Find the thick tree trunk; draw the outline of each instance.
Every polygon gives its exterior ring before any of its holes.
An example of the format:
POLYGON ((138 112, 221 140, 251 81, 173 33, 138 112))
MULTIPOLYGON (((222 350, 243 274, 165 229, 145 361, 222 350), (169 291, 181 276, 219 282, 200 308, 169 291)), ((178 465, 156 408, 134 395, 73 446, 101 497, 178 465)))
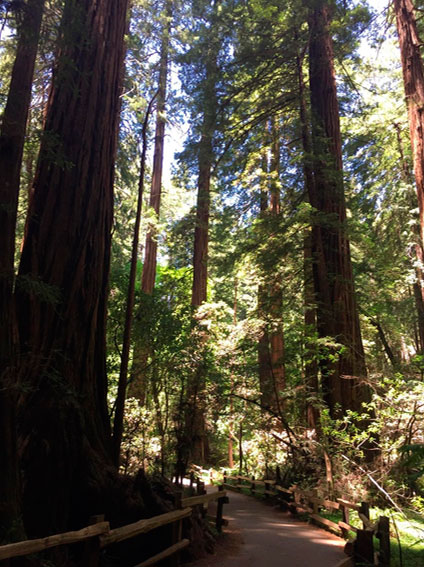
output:
MULTIPOLYGON (((162 31, 162 36, 159 69, 156 114, 155 139, 151 188, 149 205, 155 214, 155 219, 159 219, 162 190, 162 183, 165 131, 166 122, 165 115, 167 88, 170 31, 172 16, 172 0, 167 0, 164 17, 166 18, 162 31)), ((145 242, 145 253, 143 266, 141 287, 142 293, 149 296, 153 294, 155 284, 157 261, 157 230, 156 225, 151 225, 148 230, 145 242)), ((145 404, 147 388, 147 379, 146 374, 150 349, 148 345, 141 342, 135 345, 132 373, 131 392, 139 401, 141 405, 145 404)), ((142 299, 140 310, 147 309, 142 299)))
MULTIPOLYGON (((418 332, 416 344, 417 351, 422 355, 424 352, 424 276, 423 272, 424 262, 424 256, 423 243, 421 239, 421 227, 413 224, 411 228, 412 232, 415 237, 415 255, 416 263, 415 267, 416 281, 413 286, 414 290, 414 296, 417 314, 417 322, 418 332)), ((399 154, 402 165, 402 176, 405 182, 409 184, 414 184, 414 177, 409 163, 405 156, 402 139, 400 125, 394 122, 394 127, 396 130, 399 154)), ((416 208, 416 196, 411 194, 411 209, 416 208)))
MULTIPOLYGON (((260 333, 258 341, 258 365, 259 385, 261 396, 261 404, 264 409, 274 407, 272 400, 273 396, 272 388, 270 386, 272 383, 272 371, 269 348, 269 342, 268 327, 266 317, 268 300, 265 286, 262 282, 258 288, 258 318, 262 321, 260 333)), ((260 216, 264 222, 269 206, 268 188, 262 187, 260 195, 260 216)), ((267 159, 264 157, 262 161, 262 172, 268 173, 268 166, 267 159)))
MULTIPOLYGON (((279 272, 272 274, 269 291, 270 295, 270 326, 269 333, 274 405, 278 414, 282 416, 283 406, 283 393, 285 389, 284 343, 284 334, 282 320, 282 305, 283 299, 282 278, 279 272)), ((280 216, 280 190, 279 183, 280 161, 280 149, 279 138, 280 134, 275 117, 272 121, 271 132, 272 137, 271 148, 271 162, 270 166, 271 174, 270 197, 270 211, 272 222, 276 230, 280 216)))
POLYGON ((340 352, 336 364, 330 359, 335 350, 329 344, 328 353, 321 365, 323 394, 333 417, 344 414, 348 409, 360 411, 362 403, 370 400, 370 392, 365 383, 366 369, 355 296, 349 244, 346 228, 346 209, 343 185, 341 142, 339 115, 333 59, 332 41, 329 32, 330 17, 328 5, 321 2, 316 7, 310 17, 310 43, 309 50, 313 148, 314 158, 314 185, 310 188, 309 201, 317 212, 313 228, 314 258, 314 275, 317 305, 317 321, 319 338, 328 337, 344 347, 344 352, 340 352))
POLYGON ((31 97, 31 90, 44 4, 44 0, 29 0, 22 8, 22 20, 18 30, 19 37, 6 106, 2 118, 0 133, 0 315, 0 460, 2 464, 0 468, 0 540, 13 539, 21 535, 18 456, 16 430, 16 410, 18 392, 17 375, 16 371, 18 342, 13 294, 15 272, 14 265, 16 224, 22 160, 26 127, 31 97))
MULTIPOLYGON (((412 145, 413 166, 419 211, 419 234, 416 248, 417 258, 420 264, 416 271, 417 275, 418 288, 414 290, 418 316, 418 324, 421 354, 424 348, 424 296, 423 272, 424 228, 424 118, 423 114, 424 98, 424 68, 421 53, 422 43, 418 34, 417 24, 414 12, 414 6, 411 0, 395 0, 393 4, 396 16, 396 21, 400 47, 404 86, 408 113, 411 147, 412 145)), ((397 127, 399 140, 399 131, 397 127)))
POLYGON ((411 143, 413 156, 413 163, 420 217, 420 237, 421 247, 424 240, 424 117, 423 113, 424 99, 424 69, 420 50, 422 43, 419 38, 412 0, 394 0, 394 6, 400 47, 404 86, 408 110, 411 143))
MULTIPOLYGON (((210 189, 212 169, 214 156, 213 145, 213 138, 216 126, 217 100, 216 90, 217 70, 217 61, 220 44, 215 39, 211 41, 205 61, 206 75, 203 87, 204 99, 203 119, 201 129, 201 137, 198 148, 198 185, 193 263, 193 278, 191 303, 194 311, 207 300, 209 223, 210 207, 210 189)), ((205 396, 206 364, 204 360, 199 360, 188 385, 187 392, 186 429, 190 447, 189 458, 200 463, 207 461, 209 456, 209 449, 206 431, 205 414, 206 409, 205 396)), ((206 353, 206 347, 207 337, 203 330, 198 333, 194 330, 200 343, 199 348, 204 350, 204 355, 200 355, 202 359, 206 353)))
MULTIPOLYGON (((263 323, 262 329, 258 343, 259 378, 261 394, 262 406, 271 409, 276 415, 282 415, 283 407, 283 394, 285 387, 284 345, 284 334, 282 322, 282 303, 283 295, 281 274, 273 272, 264 274, 264 283, 259 286, 258 295, 258 314, 263 323)), ((262 219, 269 222, 271 232, 266 235, 272 248, 272 241, 279 236, 277 227, 280 214, 280 191, 278 178, 279 174, 280 160, 279 132, 274 119, 271 125, 271 159, 269 169, 270 177, 269 186, 261 191, 261 199, 260 206, 262 219)), ((267 171, 266 159, 263 159, 263 170, 267 171)))
POLYGON ((305 334, 305 362, 304 366, 305 384, 307 393, 306 412, 306 419, 308 428, 313 429, 318 433, 319 427, 320 413, 318 407, 319 386, 318 373, 318 354, 316 344, 311 338, 316 332, 317 327, 315 298, 313 278, 312 259, 312 234, 309 230, 304 239, 304 312, 305 334))
MULTIPOLYGON (((305 357, 306 361, 304 366, 305 380, 305 385, 307 393, 306 414, 306 420, 309 428, 318 431, 319 427, 319 411, 316 404, 310 399, 318 396, 319 391, 318 368, 318 353, 315 344, 310 337, 315 334, 317 329, 315 296, 313 276, 313 251, 312 234, 309 230, 304 238, 304 312, 305 334, 305 357)), ((297 57, 297 67, 299 90, 299 112, 303 153, 303 167, 306 195, 315 194, 315 185, 312 163, 312 143, 310 131, 310 122, 308 118, 303 69, 304 53, 299 53, 297 57)))
MULTIPOLYGON (((230 381, 230 397, 229 420, 228 450, 228 465, 231 470, 234 466, 234 457, 233 442, 235 438, 234 431, 234 396, 233 398, 234 390, 234 378, 233 373, 231 370, 230 381)), ((233 315, 233 326, 235 330, 237 323, 238 299, 238 281, 235 277, 234 286, 234 292, 233 315)))
POLYGON ((20 428, 24 482, 24 520, 30 536, 62 531, 86 522, 89 515, 105 510, 105 489, 114 470, 111 458, 110 428, 106 397, 107 386, 105 356, 106 310, 113 202, 113 180, 118 124, 120 85, 124 52, 127 0, 68 0, 65 4, 62 26, 62 40, 49 99, 44 135, 42 140, 19 273, 18 316, 22 353, 22 373, 26 390, 20 409, 20 428))
POLYGON ((216 114, 216 96, 215 92, 216 62, 216 56, 215 61, 211 61, 208 65, 207 76, 207 84, 205 88, 207 102, 203 119, 202 134, 199 146, 199 170, 194 245, 193 268, 192 298, 191 302, 193 307, 198 307, 207 300, 207 290, 208 272, 207 267, 208 259, 209 226, 210 204, 210 187, 213 158, 213 151, 212 140, 215 128, 216 114))

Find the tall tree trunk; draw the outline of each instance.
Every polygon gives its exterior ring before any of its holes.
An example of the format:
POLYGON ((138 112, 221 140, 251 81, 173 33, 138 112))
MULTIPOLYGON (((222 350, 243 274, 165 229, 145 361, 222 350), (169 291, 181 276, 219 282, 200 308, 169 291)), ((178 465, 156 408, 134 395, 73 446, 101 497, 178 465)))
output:
POLYGON ((424 69, 420 50, 422 43, 419 38, 412 0, 394 0, 394 5, 398 35, 400 46, 405 94, 408 107, 408 112, 413 161, 413 166, 415 178, 420 218, 420 243, 422 248, 424 241, 424 118, 423 114, 424 98, 424 69))
MULTIPOLYGON (((424 267, 424 255, 423 242, 421 238, 421 226, 418 226, 414 223, 411 228, 413 234, 415 238, 415 270, 416 280, 413 285, 415 303, 417 314, 418 338, 417 345, 417 349, 420 354, 424 354, 424 275, 423 271, 424 267)), ((396 130, 399 154, 402 165, 402 176, 405 182, 412 185, 414 182, 414 177, 404 151, 401 134, 401 130, 399 124, 395 123, 394 126, 396 130)), ((415 196, 411 193, 410 197, 411 201, 411 210, 416 208, 415 196)))
MULTIPOLYGON (((198 183, 196 219, 194 242, 192 296, 191 303, 194 311, 207 300, 209 223, 210 207, 210 192, 211 176, 214 157, 213 144, 213 138, 216 126, 217 102, 216 86, 217 76, 217 61, 220 45, 215 37, 210 43, 205 62, 206 73, 203 89, 204 108, 200 139, 198 149, 198 183)), ((187 390, 186 428, 190 446, 189 458, 200 463, 208 460, 209 452, 205 420, 205 390, 206 368, 204 360, 200 360, 197 365, 189 382, 187 390)), ((204 359, 206 355, 207 334, 203 331, 197 333, 195 329, 200 344, 199 348, 205 352, 199 356, 204 359)))
POLYGON ((199 170, 196 215, 194 243, 192 297, 191 303, 194 308, 198 307, 207 300, 207 290, 208 272, 207 267, 208 259, 209 226, 210 204, 210 189, 212 165, 214 157, 213 148, 213 136, 215 131, 217 104, 215 88, 217 69, 217 53, 210 53, 206 65, 205 103, 201 139, 199 144, 198 157, 199 170))
POLYGON ((18 30, 18 42, 9 91, 0 129, 0 316, 0 460, 2 464, 0 468, 0 541, 14 538, 21 534, 20 521, 19 470, 17 446, 15 409, 17 404, 18 389, 16 372, 18 341, 13 293, 15 274, 14 264, 15 248, 15 235, 22 160, 26 128, 31 97, 31 90, 44 4, 44 0, 30 0, 22 6, 22 20, 18 30))
POLYGON ((105 355, 106 310, 113 203, 113 180, 120 104, 119 100, 126 25, 127 0, 68 0, 65 4, 62 25, 62 38, 49 99, 44 135, 42 139, 19 272, 18 317, 22 354, 22 373, 26 389, 20 409, 20 428, 24 482, 24 520, 29 535, 34 536, 63 531, 86 522, 90 515, 105 509, 107 492, 115 469, 112 465, 110 430, 106 396, 107 386, 105 355))
MULTIPOLYGON (((285 389, 284 343, 284 334, 282 322, 282 302, 283 298, 282 281, 281 273, 273 273, 271 277, 269 293, 270 293, 270 325, 269 334, 273 392, 275 411, 282 416, 283 406, 283 393, 285 389)), ((273 230, 277 231, 278 223, 280 216, 280 190, 279 183, 280 161, 280 149, 279 138, 280 134, 275 117, 273 117, 271 125, 271 161, 270 168, 271 172, 270 195, 270 212, 273 225, 273 230)))
POLYGON ((304 313, 305 335, 305 362, 304 366, 305 380, 305 384, 307 393, 306 412, 306 419, 308 428, 313 429, 318 433, 319 429, 320 413, 318 407, 319 386, 318 373, 318 354, 315 340, 310 338, 316 333, 317 325, 315 297, 313 278, 312 255, 312 234, 309 230, 304 238, 304 313))
MULTIPOLYGON (((162 179, 166 120, 165 115, 167 88, 168 66, 170 33, 172 16, 173 0, 167 0, 164 15, 165 19, 162 31, 162 36, 159 67, 156 116, 155 139, 151 188, 149 205, 155 214, 155 219, 159 219, 162 190, 162 179)), ((145 243, 145 253, 143 266, 141 287, 142 293, 149 296, 153 294, 155 284, 157 260, 157 227, 153 225, 148 228, 145 243)), ((131 391, 138 399, 142 406, 145 402, 147 386, 146 375, 150 346, 141 342, 135 345, 133 362, 131 391)), ((142 310, 146 308, 142 298, 140 309, 142 310)))
MULTIPOLYGON (((150 206, 154 212, 157 219, 159 216, 162 190, 162 180, 164 149, 165 131, 166 120, 165 117, 165 112, 167 89, 168 65, 169 53, 169 41, 172 13, 172 0, 167 0, 166 5, 165 20, 162 32, 157 98, 155 141, 153 163, 153 168, 150 199, 150 206)), ((154 289, 156 273, 157 255, 157 243, 156 239, 157 231, 156 227, 150 227, 146 236, 145 249, 145 254, 142 277, 142 292, 151 295, 154 289)))
MULTIPOLYGON (((258 344, 259 379, 261 392, 262 406, 271 409, 274 414, 282 415, 283 407, 283 394, 285 387, 284 347, 284 338, 282 322, 282 285, 281 274, 274 272, 270 273, 264 266, 263 271, 264 282, 259 286, 258 295, 258 312, 263 325, 258 344)), ((264 238, 268 238, 272 249, 275 238, 279 238, 278 225, 280 214, 280 191, 278 178, 279 174, 280 158, 279 132, 274 118, 270 126, 270 143, 269 187, 261 189, 261 216, 264 222, 268 222, 269 231, 264 238)), ((263 162, 263 171, 267 171, 268 165, 264 157, 263 162)))
MULTIPOLYGON (((270 386, 272 383, 272 369, 269 348, 269 342, 268 325, 266 319, 268 299, 265 283, 261 283, 258 288, 258 318, 262 321, 260 333, 258 341, 258 363, 259 385, 261 396, 261 405, 263 409, 270 408, 274 406, 272 402, 273 395, 270 386)), ((263 222, 265 221, 267 212, 269 208, 269 201, 268 188, 263 186, 260 193, 260 216, 263 222)), ((262 170, 263 174, 268 174, 268 164, 266 156, 263 156, 262 163, 262 170)))
MULTIPOLYGON (((319 425, 319 411, 316 403, 310 400, 318 396, 319 390, 317 352, 315 344, 309 338, 316 333, 317 326, 316 315, 316 307, 312 265, 313 253, 312 233, 308 230, 304 238, 304 312, 305 334, 305 384, 307 392, 306 417, 308 427, 318 432, 319 425)), ((299 53, 297 57, 297 69, 299 89, 299 113, 303 151, 303 169, 306 194, 311 196, 315 191, 315 185, 312 163, 312 143, 310 131, 310 122, 308 118, 303 69, 304 53, 299 53)))
POLYGON ((113 455, 116 466, 119 467, 120 461, 120 451, 122 439, 125 403, 128 377, 128 370, 131 340, 131 335, 135 297, 135 288, 137 272, 138 249, 139 243, 142 204, 144 188, 145 168, 147 148, 147 130, 151 109, 154 99, 153 97, 148 106, 142 128, 142 148, 141 155, 136 216, 133 236, 131 260, 130 273, 128 287, 125 319, 120 371, 113 427, 113 455))
POLYGON ((317 307, 317 322, 319 338, 330 337, 345 348, 339 353, 337 363, 332 362, 332 346, 321 365, 323 394, 332 416, 342 415, 348 410, 361 411, 362 402, 370 401, 370 391, 365 383, 366 369, 355 296, 349 244, 346 232, 346 210, 343 183, 341 141, 338 104, 334 69, 332 40, 329 32, 330 16, 328 5, 319 1, 310 17, 309 73, 311 95, 314 185, 308 189, 310 202, 317 212, 313 225, 314 259, 314 272, 317 307))
MULTIPOLYGON (((235 438, 234 431, 234 399, 233 395, 234 391, 234 377, 233 372, 231 369, 230 380, 230 407, 229 424, 228 447, 228 465, 231 470, 234 466, 234 457, 233 442, 235 438)), ((233 315, 233 326, 235 330, 237 323, 238 297, 238 281, 235 277, 234 286, 234 292, 233 315)))

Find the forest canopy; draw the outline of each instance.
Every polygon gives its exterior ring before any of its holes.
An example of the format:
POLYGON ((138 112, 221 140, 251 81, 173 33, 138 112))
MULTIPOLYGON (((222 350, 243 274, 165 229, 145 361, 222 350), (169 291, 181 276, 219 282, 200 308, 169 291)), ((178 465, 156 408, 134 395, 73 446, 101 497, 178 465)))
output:
POLYGON ((192 464, 267 476, 304 486, 330 483, 335 494, 364 495, 421 513, 424 509, 424 86, 422 5, 416 0, 395 0, 375 9, 365 1, 207 0, 14 0, 0 2, 0 541, 7 542, 80 528, 100 509, 116 525, 165 510, 164 479, 183 479, 192 464))

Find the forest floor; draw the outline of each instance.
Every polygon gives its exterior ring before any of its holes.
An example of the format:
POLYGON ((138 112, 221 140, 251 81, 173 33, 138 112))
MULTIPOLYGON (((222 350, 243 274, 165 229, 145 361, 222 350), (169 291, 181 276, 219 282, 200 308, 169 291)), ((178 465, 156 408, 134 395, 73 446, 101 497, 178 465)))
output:
POLYGON ((312 567, 335 567, 345 556, 343 552, 345 541, 323 530, 292 518, 289 514, 275 508, 250 496, 229 492, 230 503, 224 506, 224 517, 229 520, 229 525, 224 528, 223 534, 217 541, 214 554, 188 564, 191 567, 282 567, 312 567))

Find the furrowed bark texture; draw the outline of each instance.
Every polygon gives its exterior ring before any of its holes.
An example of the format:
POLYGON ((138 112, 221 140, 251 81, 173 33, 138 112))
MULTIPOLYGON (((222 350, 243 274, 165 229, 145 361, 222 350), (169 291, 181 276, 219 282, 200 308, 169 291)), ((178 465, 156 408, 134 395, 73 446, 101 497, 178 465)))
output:
MULTIPOLYGON (((282 415, 283 407, 283 394, 285 387, 284 345, 284 334, 282 320, 282 304, 283 296, 282 279, 277 266, 276 270, 263 269, 264 283, 259 286, 258 295, 258 306, 259 316, 263 321, 263 329, 259 339, 258 347, 259 377, 261 391, 262 405, 269 408, 278 415, 282 415)), ((279 133, 275 117, 271 122, 270 128, 271 140, 270 149, 271 157, 269 169, 269 187, 261 192, 261 215, 264 221, 270 222, 270 229, 264 238, 268 238, 271 252, 273 247, 273 241, 279 237, 278 228, 278 222, 280 215, 280 192, 278 179, 279 175, 280 159, 279 133)), ((264 172, 268 166, 264 158, 264 172)))
MULTIPOLYGON (((203 86, 203 119, 201 127, 201 136, 198 149, 198 183, 196 219, 194 242, 192 296, 191 303, 194 310, 207 301, 208 263, 209 224, 210 206, 210 188, 213 162, 214 158, 213 139, 216 127, 217 105, 216 83, 218 67, 217 62, 220 45, 215 37, 210 43, 206 54, 205 69, 205 80, 203 86)), ((185 423, 186 435, 189 446, 189 458, 194 462, 204 463, 208 461, 209 450, 206 432, 205 415, 206 408, 205 397, 206 364, 205 362, 207 337, 205 331, 193 329, 204 352, 200 356, 187 387, 187 395, 185 423)))
MULTIPOLYGON (((269 338, 267 325, 265 320, 266 316, 267 296, 265 284, 261 283, 258 288, 258 318, 263 321, 258 341, 258 364, 259 384, 261 395, 261 403, 264 408, 273 406, 272 401, 272 393, 269 387, 272 376, 272 370, 269 349, 269 338)), ((260 215, 263 222, 269 206, 268 192, 267 188, 263 187, 260 193, 260 215)), ((265 155, 262 161, 262 171, 267 173, 268 165, 265 155)))
MULTIPOLYGON (((305 356, 306 360, 304 369, 305 385, 309 400, 313 395, 317 396, 319 391, 318 368, 318 354, 316 346, 309 338, 315 334, 317 327, 314 283, 313 274, 313 254, 312 235, 309 230, 304 237, 304 312, 305 334, 305 356)), ((299 53, 297 57, 297 68, 299 91, 299 115, 301 127, 301 134, 304 156, 303 163, 304 181, 307 196, 315 193, 314 174, 312 164, 312 143, 310 129, 310 121, 308 117, 306 98, 306 92, 303 69, 304 53, 299 53)), ((308 427, 319 431, 319 411, 316 403, 309 401, 306 404, 306 419, 308 427)))
POLYGON ((330 15, 328 6, 324 3, 318 3, 310 17, 310 45, 309 49, 313 152, 314 156, 314 184, 310 189, 309 201, 317 212, 313 228, 315 288, 316 292, 318 333, 320 337, 331 337, 346 348, 340 355, 337 363, 332 363, 328 356, 321 366, 323 392, 332 416, 343 414, 349 409, 360 411, 362 402, 370 400, 370 391, 363 381, 366 376, 366 369, 355 296, 349 244, 346 227, 346 209, 343 185, 341 142, 339 115, 333 59, 332 41, 329 32, 330 15))
MULTIPOLYGON (((275 408, 280 416, 283 410, 283 393, 285 388, 284 341, 284 333, 282 319, 283 285, 281 273, 277 271, 273 275, 270 284, 270 328, 269 332, 273 391, 275 408)), ((270 200, 270 214, 277 229, 280 212, 280 190, 279 183, 280 161, 280 149, 279 138, 280 134, 275 116, 272 121, 271 130, 272 139, 271 150, 271 171, 270 200)))
POLYGON ((111 460, 110 428, 106 400, 105 336, 108 278, 113 201, 113 172, 117 138, 121 71, 123 63, 127 0, 68 0, 65 5, 62 26, 61 44, 49 99, 46 121, 35 179, 19 273, 21 284, 18 296, 18 317, 23 357, 23 375, 28 391, 23 399, 20 418, 24 483, 24 516, 28 533, 32 536, 61 531, 86 521, 89 515, 104 509, 103 493, 111 460))
POLYGON ((0 540, 13 538, 13 531, 19 532, 19 489, 16 428, 17 382, 16 370, 18 341, 13 295, 15 271, 14 266, 15 244, 15 235, 22 160, 26 128, 31 97, 31 90, 44 4, 44 0, 29 0, 23 7, 22 21, 18 30, 19 34, 17 48, 6 105, 2 118, 0 133, 0 312, 0 420, 0 461, 2 465, 0 469, 0 540))
POLYGON ((213 136, 215 131, 216 121, 217 103, 215 87, 217 72, 217 53, 210 53, 206 64, 205 107, 203 119, 201 139, 199 145, 199 155, 198 159, 199 169, 194 246, 193 266, 192 307, 198 307, 207 300, 207 285, 208 273, 207 269, 208 257, 210 198, 210 187, 212 166, 214 157, 213 148, 213 136))
POLYGON ((419 238, 416 248, 416 252, 419 265, 416 270, 418 285, 414 289, 418 315, 418 323, 421 352, 424 348, 424 306, 423 271, 424 227, 424 100, 424 68, 420 49, 422 44, 418 34, 417 24, 414 11, 414 6, 411 0, 394 0, 394 7, 400 47, 404 86, 408 113, 411 147, 412 145, 413 165, 419 211, 419 238))
POLYGON ((418 34, 413 3, 409 0, 395 0, 394 4, 401 56, 405 93, 408 107, 410 134, 413 156, 414 172, 415 176, 420 217, 421 241, 424 242, 424 118, 423 114, 424 100, 424 70, 420 50, 421 43, 418 34))

